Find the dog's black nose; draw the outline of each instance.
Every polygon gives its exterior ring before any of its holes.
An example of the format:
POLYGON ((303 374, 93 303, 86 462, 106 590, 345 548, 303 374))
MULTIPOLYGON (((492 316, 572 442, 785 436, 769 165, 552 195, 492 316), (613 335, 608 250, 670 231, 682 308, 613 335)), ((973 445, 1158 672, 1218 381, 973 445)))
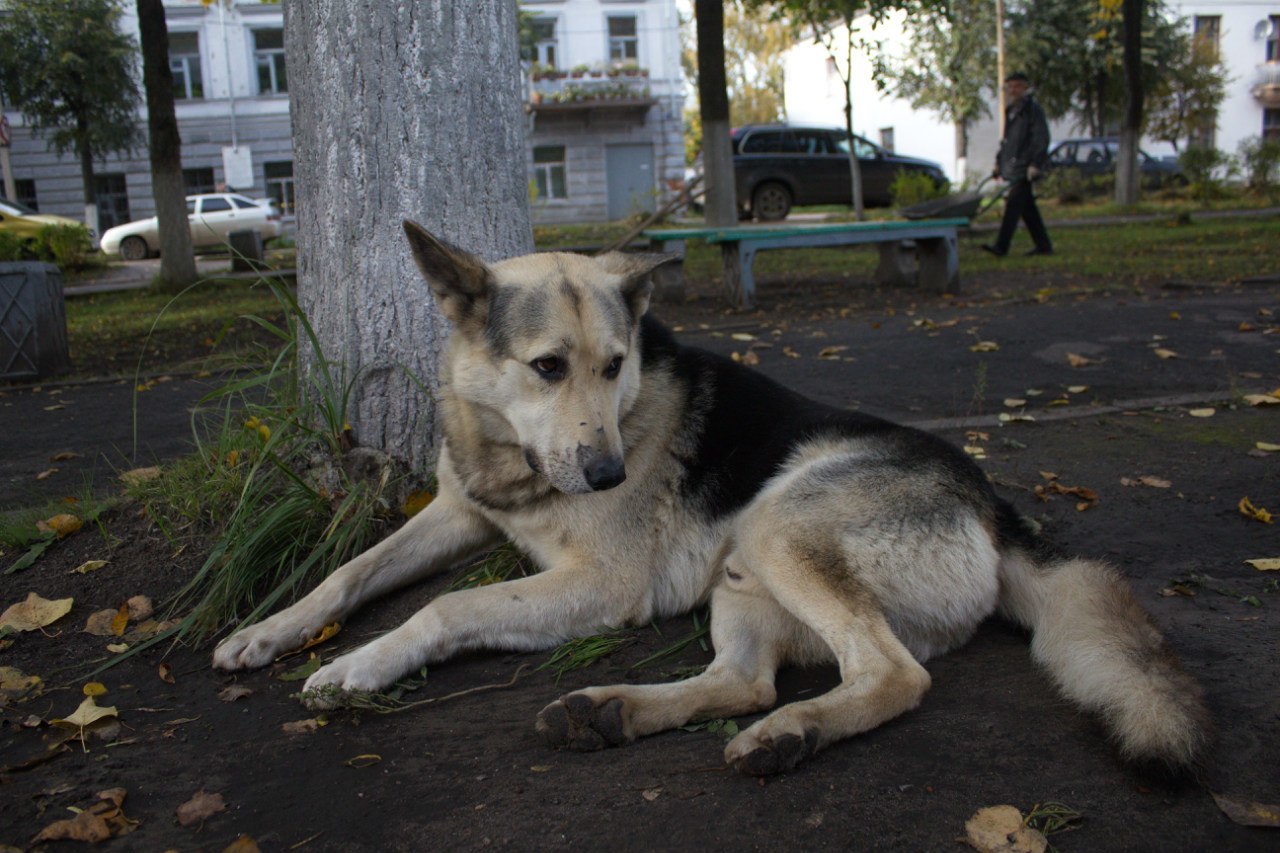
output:
POLYGON ((610 457, 601 457, 585 466, 584 475, 587 482, 593 490, 600 491, 611 489, 621 484, 626 478, 625 466, 622 458, 610 457))

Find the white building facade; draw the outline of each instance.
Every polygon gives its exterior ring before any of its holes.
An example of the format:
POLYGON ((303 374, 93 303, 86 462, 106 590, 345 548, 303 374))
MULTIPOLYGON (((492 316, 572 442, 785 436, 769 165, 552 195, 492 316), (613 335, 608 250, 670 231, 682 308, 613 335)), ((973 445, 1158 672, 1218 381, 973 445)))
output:
MULTIPOLYGON (((1280 139, 1280 3, 1275 0, 1169 0, 1170 13, 1183 18, 1191 31, 1216 40, 1230 80, 1211 142, 1222 151, 1234 154, 1242 141, 1260 136, 1280 139)), ((954 128, 934 111, 916 110, 908 102, 877 89, 869 56, 864 52, 855 52, 851 89, 853 93, 855 132, 901 154, 935 160, 955 183, 980 179, 990 173, 999 139, 994 90, 996 73, 993 67, 991 117, 970 125, 967 162, 958 157, 954 128)), ((785 107, 790 122, 843 127, 844 95, 839 74, 825 48, 809 39, 791 49, 785 60, 785 107)), ((897 12, 873 29, 867 17, 863 37, 880 41, 884 51, 902 57, 909 39, 904 31, 905 16, 897 12)), ((1051 122, 1053 139, 1082 135, 1070 118, 1051 122)), ((1154 156, 1169 156, 1173 150, 1165 143, 1146 140, 1142 147, 1154 156)))
MULTIPOLYGON (((528 76, 529 171, 534 222, 598 221, 652 208, 669 196, 683 172, 682 124, 683 90, 675 0, 525 0, 523 8, 537 17, 539 62, 528 76), (575 67, 584 67, 581 79, 573 76, 575 67)), ((293 160, 282 8, 281 3, 165 1, 185 181, 188 194, 231 188, 251 197, 273 197, 289 222, 294 211, 293 160)), ((32 133, 16 110, 5 110, 11 126, 11 162, 17 200, 42 212, 80 218, 84 215, 82 182, 76 158, 52 153, 43 138, 32 133)), ((142 142, 135 151, 112 155, 95 164, 99 230, 155 214, 145 133, 145 109, 140 101, 137 117, 142 142)), ((138 39, 138 22, 131 4, 126 4, 121 28, 138 39)))

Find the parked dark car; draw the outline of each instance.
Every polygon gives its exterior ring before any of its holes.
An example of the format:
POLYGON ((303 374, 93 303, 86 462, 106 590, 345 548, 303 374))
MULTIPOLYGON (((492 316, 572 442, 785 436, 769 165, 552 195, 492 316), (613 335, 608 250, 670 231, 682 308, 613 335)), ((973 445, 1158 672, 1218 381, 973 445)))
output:
MULTIPOLYGON (((752 216, 763 221, 782 220, 796 205, 851 204, 851 193, 848 152, 849 138, 844 130, 771 124, 745 126, 732 130, 731 136, 738 203, 744 216, 752 216)), ((854 148, 859 160, 863 186, 863 201, 866 206, 889 206, 892 202, 890 187, 900 170, 927 174, 939 187, 946 182, 945 174, 937 163, 893 154, 861 137, 853 136, 854 148)))
MULTIPOLYGON (((1083 138, 1063 140, 1052 147, 1049 153, 1048 170, 1076 169, 1085 179, 1114 175, 1119 148, 1119 140, 1112 138, 1083 138)), ((1184 185, 1188 182, 1177 161, 1159 160, 1140 150, 1138 156, 1142 186, 1149 188, 1184 185)))

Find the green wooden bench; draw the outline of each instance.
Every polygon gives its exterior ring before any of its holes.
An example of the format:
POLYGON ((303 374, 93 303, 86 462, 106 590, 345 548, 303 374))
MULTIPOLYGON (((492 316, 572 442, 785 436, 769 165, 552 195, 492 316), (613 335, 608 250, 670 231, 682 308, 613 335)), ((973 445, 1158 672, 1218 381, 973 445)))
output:
POLYGON ((915 284, 934 292, 957 292, 959 284, 957 244, 957 229, 970 223, 964 217, 934 220, 827 223, 808 225, 749 225, 725 227, 665 228, 644 230, 642 234, 656 251, 674 252, 682 255, 685 240, 701 239, 721 247, 725 273, 725 282, 732 304, 747 309, 753 306, 755 287, 752 265, 757 251, 785 248, 822 247, 871 243, 879 246, 880 258, 875 281, 887 285, 915 284), (918 268, 913 270, 911 253, 905 241, 913 242, 918 268))

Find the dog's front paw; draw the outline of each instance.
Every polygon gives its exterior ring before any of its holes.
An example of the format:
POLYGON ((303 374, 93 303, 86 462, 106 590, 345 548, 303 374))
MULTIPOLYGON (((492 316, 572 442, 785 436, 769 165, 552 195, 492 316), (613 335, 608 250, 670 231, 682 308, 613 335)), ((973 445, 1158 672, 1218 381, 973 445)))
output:
POLYGON ((547 706, 537 715, 536 729, 552 748, 566 748, 577 751, 593 751, 627 743, 634 739, 627 731, 625 716, 626 705, 621 698, 612 698, 598 704, 585 694, 574 692, 547 706))
POLYGON ((773 775, 791 770, 801 762, 814 754, 818 747, 818 732, 811 730, 800 733, 785 731, 770 731, 760 723, 768 722, 766 718, 737 735, 725 748, 725 761, 744 775, 755 776, 773 775))
POLYGON ((235 670, 256 668, 264 666, 283 653, 301 647, 319 630, 312 630, 309 624, 303 624, 287 617, 287 611, 265 621, 245 628, 230 636, 217 646, 213 654, 213 667, 225 670, 235 670))

